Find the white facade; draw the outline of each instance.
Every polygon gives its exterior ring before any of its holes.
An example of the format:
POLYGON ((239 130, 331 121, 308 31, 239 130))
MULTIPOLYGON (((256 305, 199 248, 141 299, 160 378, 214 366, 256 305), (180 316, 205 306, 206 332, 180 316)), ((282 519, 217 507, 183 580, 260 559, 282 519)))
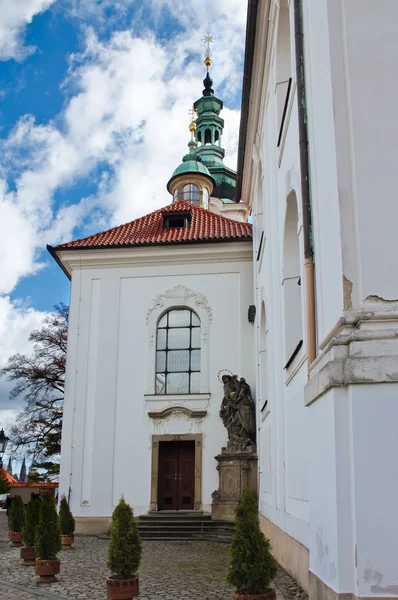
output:
POLYGON ((395 173, 398 158, 395 98, 398 88, 395 72, 398 53, 398 3, 394 0, 303 0, 303 11, 304 49, 315 272, 317 357, 307 377, 306 310, 300 156, 296 78, 293 0, 259 0, 241 197, 253 210, 254 238, 254 271, 257 313, 256 330, 258 361, 257 375, 260 461, 260 511, 265 532, 270 535, 276 556, 315 598, 388 598, 398 598, 398 437, 395 430, 398 419, 398 288, 395 265, 398 247, 395 173), (291 82, 282 130, 281 123, 290 78, 291 82))
POLYGON ((152 436, 169 435, 201 434, 201 510, 210 511, 212 492, 219 486, 215 458, 227 440, 226 430, 218 414, 224 391, 218 377, 219 371, 227 369, 245 377, 250 384, 254 383, 253 325, 247 321, 248 306, 253 303, 252 262, 251 242, 225 242, 123 249, 70 251, 58 251, 58 256, 72 278, 60 483, 60 494, 70 495, 71 509, 79 524, 88 519, 109 518, 122 494, 133 507, 136 515, 144 514, 151 508, 152 436), (192 309, 201 321, 201 369, 200 392, 188 395, 155 395, 155 365, 156 325, 165 311, 175 307, 192 309), (157 414, 168 408, 173 408, 158 418, 157 414), (204 412, 198 419, 194 411, 204 412))

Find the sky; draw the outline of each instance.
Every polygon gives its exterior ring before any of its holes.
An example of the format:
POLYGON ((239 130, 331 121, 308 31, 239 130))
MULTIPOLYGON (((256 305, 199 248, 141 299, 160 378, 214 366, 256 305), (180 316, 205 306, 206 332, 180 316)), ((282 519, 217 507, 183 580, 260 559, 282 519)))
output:
MULTIPOLYGON (((201 94, 205 72, 203 35, 210 33, 214 36, 212 75, 216 95, 224 101, 225 126, 222 144, 226 151, 225 164, 236 170, 236 165, 247 4, 245 0, 41 0, 0 0, 0 207, 0 369, 15 352, 30 354, 29 333, 40 326, 44 317, 59 302, 69 303, 69 281, 47 252, 46 247, 101 231, 129 221, 171 203, 165 184, 187 150, 189 109, 201 94)), ((20 402, 8 399, 10 384, 0 380, 0 427, 8 428, 22 407, 20 402)))

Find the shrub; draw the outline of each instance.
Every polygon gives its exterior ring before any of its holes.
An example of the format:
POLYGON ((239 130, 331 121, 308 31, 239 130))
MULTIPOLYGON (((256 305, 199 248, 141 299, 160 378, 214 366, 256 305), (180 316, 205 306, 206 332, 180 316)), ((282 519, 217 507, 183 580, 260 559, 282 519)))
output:
POLYGON ((59 516, 61 535, 70 535, 74 533, 75 527, 75 521, 73 517, 68 503, 64 495, 60 503, 59 516))
POLYGON ((59 520, 54 500, 49 497, 45 497, 42 502, 40 509, 39 522, 36 529, 35 540, 35 548, 39 559, 44 560, 56 559, 56 555, 61 549, 61 541, 59 520))
POLYGON ((36 528, 39 522, 41 503, 38 498, 32 498, 28 503, 26 510, 25 517, 25 522, 24 526, 22 530, 22 539, 24 543, 27 547, 33 547, 35 543, 35 534, 36 528))
POLYGON ((15 532, 22 532, 24 524, 25 516, 25 510, 24 505, 22 499, 20 495, 15 495, 12 501, 8 516, 9 526, 10 531, 15 532))
POLYGON ((264 593, 276 575, 277 569, 277 563, 270 551, 270 542, 264 536, 260 530, 257 509, 257 504, 254 494, 246 487, 243 491, 242 500, 235 510, 236 520, 236 527, 232 540, 230 562, 227 576, 227 580, 236 590, 238 594, 254 595, 264 593))
POLYGON ((123 496, 114 511, 112 517, 112 526, 108 557, 108 567, 111 571, 113 577, 119 579, 128 579, 134 577, 137 573, 141 559, 142 551, 142 546, 141 539, 136 521, 133 515, 132 508, 125 501, 123 496))

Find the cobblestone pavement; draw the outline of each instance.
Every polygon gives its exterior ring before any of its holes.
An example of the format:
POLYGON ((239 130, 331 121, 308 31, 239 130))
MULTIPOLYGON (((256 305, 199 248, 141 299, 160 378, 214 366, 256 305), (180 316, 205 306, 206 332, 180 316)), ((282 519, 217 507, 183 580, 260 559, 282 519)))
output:
MULTIPOLYGON (((150 541, 143 544, 143 560, 140 569, 140 600, 232 600, 232 591, 225 582, 229 550, 227 545, 213 542, 199 541, 150 541)), ((108 541, 97 537, 77 536, 74 550, 61 552, 61 570, 58 583, 40 585, 35 583, 34 567, 22 567, 19 555, 19 549, 9 547, 6 518, 4 513, 0 513, 0 600, 58 600, 71 599, 102 600, 106 598, 105 580, 109 573, 106 567, 108 541)), ((291 585, 294 593, 285 595, 277 588, 277 600, 303 597, 295 594, 298 589, 286 573, 282 572, 281 579, 286 589, 291 585)))

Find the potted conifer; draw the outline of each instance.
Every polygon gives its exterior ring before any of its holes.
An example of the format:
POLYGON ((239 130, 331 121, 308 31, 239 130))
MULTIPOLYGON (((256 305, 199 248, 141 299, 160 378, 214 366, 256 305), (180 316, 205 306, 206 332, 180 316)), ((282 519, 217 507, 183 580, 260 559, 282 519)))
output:
POLYGON ((260 529, 257 508, 257 504, 254 494, 246 487, 243 491, 242 500, 235 510, 236 520, 236 526, 232 541, 230 561, 227 580, 236 590, 233 600, 276 600, 275 591, 268 586, 275 577, 277 570, 277 563, 271 553, 269 540, 265 538, 260 529))
POLYGON ((57 557, 57 553, 61 550, 61 540, 59 520, 54 500, 50 497, 45 497, 41 503, 39 521, 36 529, 35 542, 35 547, 37 555, 35 563, 35 571, 37 576, 37 583, 48 583, 58 581, 55 575, 60 572, 60 561, 57 557))
POLYGON ((24 505, 22 499, 20 495, 17 495, 13 498, 11 506, 9 510, 8 518, 9 530, 9 539, 12 546, 17 547, 22 546, 22 530, 24 525, 25 515, 25 510, 24 505))
POLYGON ((130 600, 139 595, 139 579, 137 575, 138 568, 141 560, 142 550, 142 546, 141 539, 132 509, 125 501, 123 496, 114 511, 112 517, 112 527, 110 537, 110 541, 108 559, 108 567, 111 571, 111 577, 107 579, 107 600, 130 600))
POLYGON ((62 550, 67 550, 72 549, 72 544, 74 543, 74 539, 75 521, 73 517, 68 503, 64 495, 60 503, 59 515, 61 535, 62 550))
POLYGON ((22 539, 25 546, 20 551, 20 556, 23 561, 23 566, 35 566, 36 552, 34 545, 35 543, 35 533, 39 520, 41 503, 39 498, 32 498, 28 503, 26 509, 24 526, 22 530, 22 539))

